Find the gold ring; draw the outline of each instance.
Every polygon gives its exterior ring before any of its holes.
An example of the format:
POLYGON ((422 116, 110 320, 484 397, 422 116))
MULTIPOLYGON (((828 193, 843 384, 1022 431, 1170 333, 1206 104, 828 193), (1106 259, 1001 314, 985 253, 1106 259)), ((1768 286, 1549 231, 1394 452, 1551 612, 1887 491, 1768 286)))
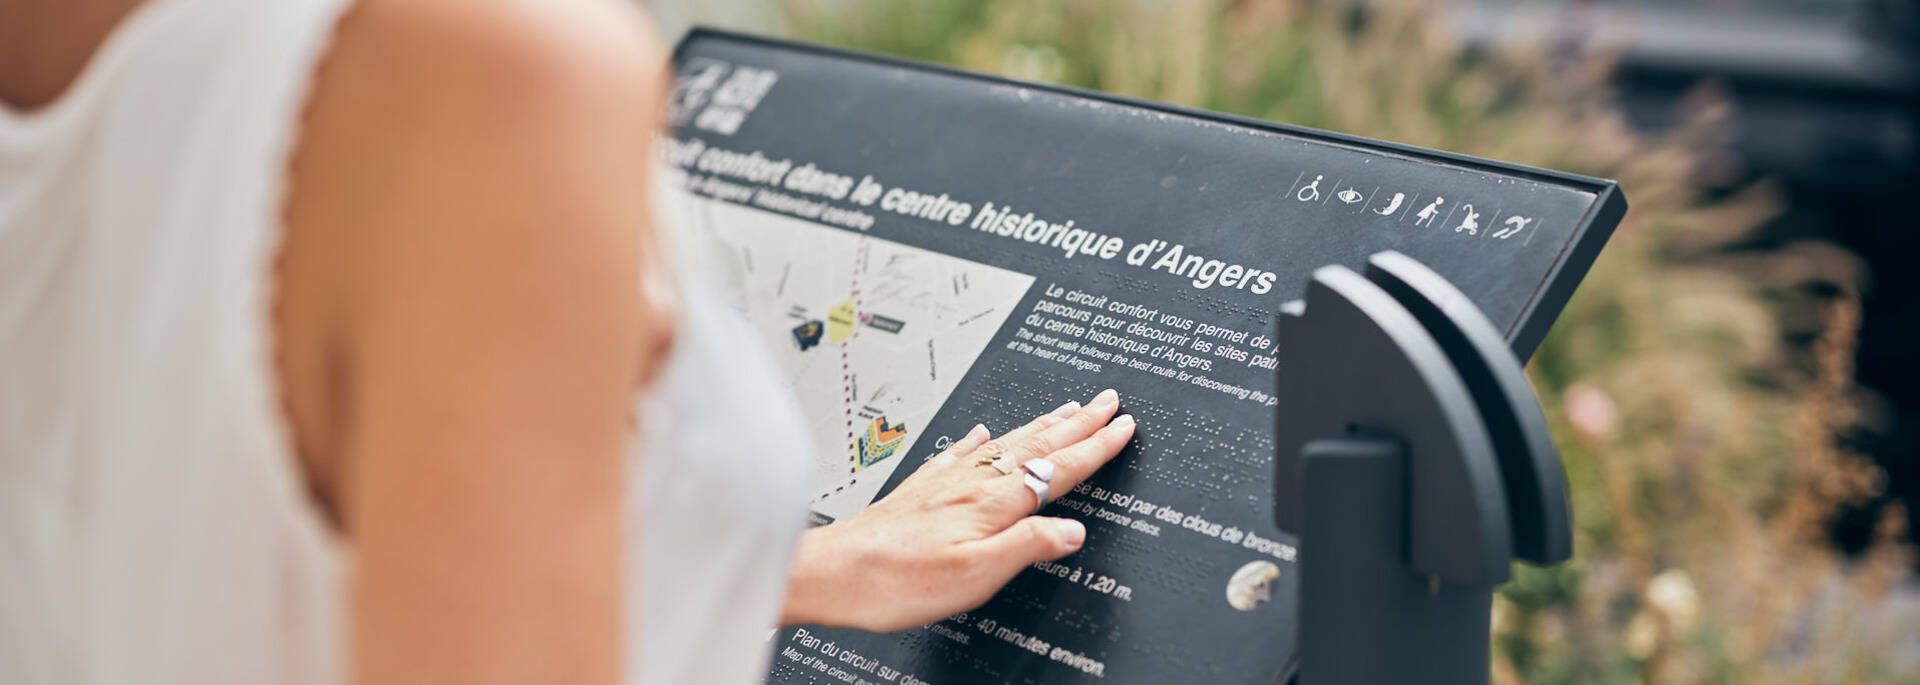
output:
POLYGON ((1012 459, 1002 454, 989 464, 1004 475, 1008 475, 1012 474, 1018 470, 1018 464, 1012 459))
POLYGON ((979 456, 975 463, 976 466, 990 465, 1001 457, 1005 451, 1005 447, 997 442, 987 442, 975 450, 979 456))

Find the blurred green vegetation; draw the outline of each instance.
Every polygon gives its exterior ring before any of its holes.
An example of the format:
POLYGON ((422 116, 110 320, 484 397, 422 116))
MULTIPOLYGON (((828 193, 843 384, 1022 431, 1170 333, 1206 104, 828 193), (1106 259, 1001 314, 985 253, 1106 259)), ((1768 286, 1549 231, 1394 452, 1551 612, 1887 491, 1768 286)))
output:
POLYGON ((1575 503, 1577 554, 1574 562, 1546 570, 1522 566, 1496 602, 1494 667, 1500 683, 1920 683, 1920 617, 1906 604, 1885 601, 1904 580, 1912 552, 1896 544, 1899 515, 1888 516, 1878 543, 1859 559, 1842 559, 1827 543, 1824 526, 1839 506, 1873 491, 1880 476, 1867 462, 1838 448, 1835 436, 1859 421, 1861 391, 1850 381, 1860 268, 1851 256, 1832 246, 1806 242, 1772 250, 1729 249, 1777 211, 1776 194, 1764 183, 1733 193, 1707 193, 1693 180, 1699 159, 1725 131, 1723 103, 1705 88, 1685 104, 1686 124, 1655 139, 1636 134, 1623 120, 1606 85, 1608 60, 1557 55, 1543 47, 1472 56, 1439 30, 1433 16, 1410 4, 1357 6, 1255 1, 931 0, 910 3, 786 0, 777 13, 797 38, 957 66, 1618 179, 1633 208, 1529 368, 1560 442, 1575 503), (1783 320, 1787 305, 1812 323, 1794 324, 1813 344, 1788 346, 1783 320))

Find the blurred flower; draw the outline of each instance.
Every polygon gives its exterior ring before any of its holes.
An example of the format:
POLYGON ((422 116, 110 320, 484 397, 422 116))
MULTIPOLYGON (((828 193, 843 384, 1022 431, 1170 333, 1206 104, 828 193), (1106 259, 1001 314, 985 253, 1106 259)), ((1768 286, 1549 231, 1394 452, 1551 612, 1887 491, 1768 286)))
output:
POLYGON ((1550 613, 1535 614, 1530 622, 1530 630, 1527 638, 1536 644, 1545 644, 1550 645, 1564 643, 1569 629, 1566 619, 1561 615, 1550 613))
POLYGON ((1622 640, 1622 648, 1629 656, 1642 661, 1650 659, 1659 646, 1661 629, 1658 619, 1645 610, 1635 613, 1626 628, 1622 640))
POLYGON ((1597 387, 1583 382, 1569 387, 1563 395, 1562 400, 1569 423, 1585 439, 1599 443, 1611 442, 1617 433, 1619 422, 1619 410, 1609 395, 1597 387))
POLYGON ((1005 51, 1000 62, 1000 72, 1009 76, 1030 81, 1049 82, 1059 82, 1065 75, 1064 61, 1057 50, 1051 46, 1011 45, 1005 51))
POLYGON ((1516 615, 1517 610, 1512 601, 1502 596, 1494 596, 1491 609, 1490 628, 1491 632, 1496 635, 1501 635, 1511 632, 1514 628, 1518 619, 1516 615))
POLYGON ((1690 632, 1696 626, 1699 615, 1699 597, 1687 572, 1679 569, 1669 569, 1657 575, 1648 585, 1645 592, 1647 604, 1666 618, 1668 625, 1676 635, 1690 632))

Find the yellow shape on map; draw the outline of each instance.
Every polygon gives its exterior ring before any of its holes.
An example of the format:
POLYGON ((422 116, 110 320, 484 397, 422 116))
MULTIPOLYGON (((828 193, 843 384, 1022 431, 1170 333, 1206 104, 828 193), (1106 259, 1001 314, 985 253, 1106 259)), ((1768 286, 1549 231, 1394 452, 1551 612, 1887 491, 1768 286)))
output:
POLYGON ((856 328, 856 317, 855 302, 852 298, 832 308, 828 314, 828 336, 830 341, 835 344, 842 343, 852 337, 856 328))

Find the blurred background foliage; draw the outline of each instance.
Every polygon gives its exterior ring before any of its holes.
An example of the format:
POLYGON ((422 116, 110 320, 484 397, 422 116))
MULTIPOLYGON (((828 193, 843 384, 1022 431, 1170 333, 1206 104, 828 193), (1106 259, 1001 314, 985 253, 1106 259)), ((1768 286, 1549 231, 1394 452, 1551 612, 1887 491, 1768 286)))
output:
POLYGON ((805 40, 1616 179, 1627 193, 1632 209, 1528 369, 1560 442, 1574 499, 1578 551, 1573 562, 1546 570, 1522 566, 1496 602, 1494 670, 1500 683, 1920 683, 1920 608, 1899 506, 1881 508, 1864 553, 1838 553, 1827 531, 1837 513, 1884 487, 1874 463, 1848 451, 1841 438, 1872 418, 1873 398, 1852 381, 1864 270, 1856 257, 1832 244, 1802 240, 1754 249, 1751 234, 1782 209, 1782 194, 1767 180, 1710 188, 1699 179, 1708 156, 1727 135, 1728 101, 1706 85, 1684 98, 1677 124, 1656 135, 1639 133, 1624 120, 1608 78, 1614 63, 1604 55, 1559 53, 1547 40, 1484 54, 1470 51, 1421 4, 1335 4, 1248 0, 924 0, 913 3, 789 0, 764 6, 762 27, 805 40))

